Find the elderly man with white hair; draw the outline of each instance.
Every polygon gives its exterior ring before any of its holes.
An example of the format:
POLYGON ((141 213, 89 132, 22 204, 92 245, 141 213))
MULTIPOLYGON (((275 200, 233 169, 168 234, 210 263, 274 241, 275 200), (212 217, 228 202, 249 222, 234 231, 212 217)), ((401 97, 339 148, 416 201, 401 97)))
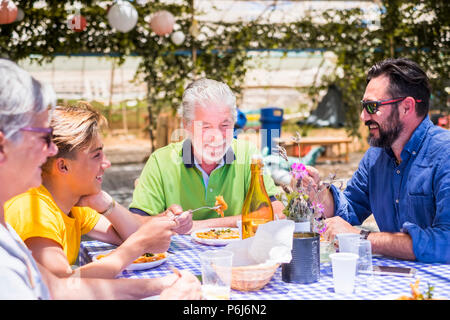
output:
MULTIPOLYGON (((233 139, 233 130, 237 115, 235 95, 226 84, 210 79, 203 78, 193 82, 186 89, 183 95, 181 109, 183 125, 188 137, 180 142, 172 143, 153 152, 146 164, 137 183, 129 211, 146 216, 159 214, 172 204, 179 204, 185 210, 206 206, 213 207, 217 196, 222 195, 228 205, 224 218, 220 218, 215 211, 208 209, 199 210, 193 216, 193 226, 191 230, 208 227, 235 227, 240 217, 242 207, 249 188, 251 177, 250 165, 252 155, 259 152, 249 141, 233 139)), ((274 212, 279 218, 284 218, 282 202, 276 200, 275 196, 279 191, 270 177, 265 175, 264 180, 267 193, 271 199, 274 212)))

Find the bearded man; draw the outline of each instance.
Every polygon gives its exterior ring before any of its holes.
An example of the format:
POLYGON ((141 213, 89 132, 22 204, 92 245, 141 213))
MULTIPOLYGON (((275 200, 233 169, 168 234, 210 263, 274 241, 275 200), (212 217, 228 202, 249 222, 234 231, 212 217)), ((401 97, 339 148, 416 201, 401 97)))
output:
MULTIPOLYGON (((434 263, 435 262, 450 263, 450 131, 433 125, 428 116, 430 95, 430 87, 427 75, 415 62, 402 58, 385 60, 376 64, 368 71, 366 89, 361 103, 362 109, 360 117, 369 130, 368 142, 371 146, 365 154, 345 190, 341 192, 333 186, 323 191, 321 197, 325 210, 327 230, 323 236, 330 240, 340 233, 360 233, 362 238, 369 239, 374 253, 403 259, 434 263), (370 232, 353 226, 360 225, 372 213, 381 232, 370 232)), ((310 183, 317 188, 320 184, 319 172, 315 168, 307 167, 309 175, 305 177, 304 183, 310 183)))

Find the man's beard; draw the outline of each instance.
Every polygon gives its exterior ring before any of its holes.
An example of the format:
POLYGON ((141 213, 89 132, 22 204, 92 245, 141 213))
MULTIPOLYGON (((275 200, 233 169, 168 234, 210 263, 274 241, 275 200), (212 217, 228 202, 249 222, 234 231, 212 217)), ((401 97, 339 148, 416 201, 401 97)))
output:
POLYGON ((399 117, 398 108, 394 107, 391 112, 389 116, 385 121, 386 125, 380 126, 377 122, 370 120, 365 122, 365 125, 368 126, 375 123, 378 127, 379 138, 376 138, 369 132, 368 142, 370 146, 384 148, 390 148, 399 136, 403 129, 403 124, 399 121, 399 117))

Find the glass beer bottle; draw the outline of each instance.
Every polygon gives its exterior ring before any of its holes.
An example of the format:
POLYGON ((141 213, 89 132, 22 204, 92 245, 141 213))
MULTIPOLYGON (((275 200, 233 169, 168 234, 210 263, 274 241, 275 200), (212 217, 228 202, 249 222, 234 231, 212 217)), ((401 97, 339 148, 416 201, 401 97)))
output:
POLYGON ((254 236, 259 225, 274 220, 274 215, 272 205, 269 197, 266 191, 264 184, 262 168, 264 166, 262 162, 262 157, 258 155, 252 156, 251 171, 251 181, 244 203, 242 210, 242 239, 248 238, 254 236))

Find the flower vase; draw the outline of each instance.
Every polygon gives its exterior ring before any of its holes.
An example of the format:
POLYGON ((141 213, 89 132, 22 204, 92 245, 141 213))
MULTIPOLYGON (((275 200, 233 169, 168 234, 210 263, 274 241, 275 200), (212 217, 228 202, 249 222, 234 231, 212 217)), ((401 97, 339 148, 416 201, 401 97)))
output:
POLYGON ((306 200, 301 197, 293 198, 289 203, 287 209, 287 218, 295 222, 295 228, 294 232, 311 232, 311 220, 313 215, 313 211, 311 210, 310 206, 306 200))
POLYGON ((318 233, 308 232, 295 232, 293 237, 292 258, 289 263, 282 264, 282 281, 290 283, 307 284, 319 281, 320 273, 320 236, 318 233))

